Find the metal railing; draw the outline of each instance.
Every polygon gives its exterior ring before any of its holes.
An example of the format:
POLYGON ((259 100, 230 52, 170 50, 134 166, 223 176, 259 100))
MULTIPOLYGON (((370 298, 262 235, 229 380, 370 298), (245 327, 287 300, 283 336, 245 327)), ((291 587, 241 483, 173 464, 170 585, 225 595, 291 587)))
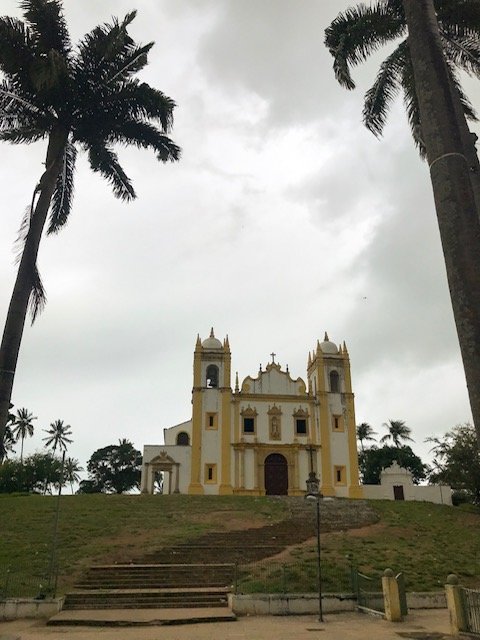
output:
POLYGON ((14 565, 4 565, 0 567, 0 600, 4 600, 12 598, 35 598, 40 600, 50 597, 55 597, 57 587, 58 573, 58 566, 50 567, 43 569, 35 568, 34 566, 22 567, 14 565))
POLYGON ((463 600, 465 612, 465 617, 468 628, 468 632, 478 634, 480 634, 480 590, 464 588, 462 589, 463 595, 463 600))
POLYGON ((385 609, 381 577, 377 576, 368 576, 357 571, 356 576, 356 583, 357 603, 359 608, 380 613, 384 613, 385 609))

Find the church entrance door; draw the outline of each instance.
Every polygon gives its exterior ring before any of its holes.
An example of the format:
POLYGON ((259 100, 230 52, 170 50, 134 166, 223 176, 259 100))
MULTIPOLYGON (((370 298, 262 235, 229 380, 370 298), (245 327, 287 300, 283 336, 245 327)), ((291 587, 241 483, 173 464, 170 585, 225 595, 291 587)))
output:
POLYGON ((283 455, 274 453, 267 456, 265 460, 265 487, 266 495, 288 495, 288 466, 287 461, 283 455))

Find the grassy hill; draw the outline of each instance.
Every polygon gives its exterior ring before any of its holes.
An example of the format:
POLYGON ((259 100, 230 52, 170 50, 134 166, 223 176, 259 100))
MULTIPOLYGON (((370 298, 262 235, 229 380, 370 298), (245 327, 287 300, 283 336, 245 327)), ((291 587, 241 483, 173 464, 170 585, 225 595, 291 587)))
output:
MULTIPOLYGON (((243 529, 280 521, 289 516, 285 502, 267 498, 235 497, 78 495, 61 497, 58 530, 59 593, 69 589, 83 570, 91 564, 138 561, 149 551, 181 542, 186 542, 208 531, 243 529)), ((480 586, 480 514, 456 508, 425 503, 370 501, 379 516, 378 523, 358 529, 322 533, 322 567, 326 590, 348 589, 350 563, 368 574, 380 574, 387 566, 405 573, 409 590, 433 590, 441 588, 448 573, 457 572, 465 585, 480 586)), ((56 497, 0 495, 0 594, 7 586, 7 595, 37 595, 40 581, 43 589, 51 561, 56 502, 56 497)), ((316 549, 314 539, 301 544, 288 546, 281 554, 242 570, 241 588, 245 591, 280 590, 288 584, 289 590, 306 590, 315 583, 316 549)))

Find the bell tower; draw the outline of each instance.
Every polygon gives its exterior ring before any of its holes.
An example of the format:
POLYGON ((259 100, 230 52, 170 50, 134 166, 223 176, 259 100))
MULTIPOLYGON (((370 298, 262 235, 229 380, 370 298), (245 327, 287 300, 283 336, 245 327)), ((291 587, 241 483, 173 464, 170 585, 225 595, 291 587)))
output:
POLYGON ((309 354, 307 368, 310 393, 315 397, 315 419, 319 434, 321 470, 321 490, 324 495, 335 495, 337 486, 346 488, 348 497, 361 497, 361 490, 359 484, 354 403, 351 380, 349 355, 345 344, 338 346, 329 340, 326 332, 323 342, 318 342, 315 350, 309 354))
POLYGON ((231 408, 232 392, 230 380, 231 374, 231 356, 228 337, 222 342, 216 338, 212 327, 209 337, 202 342, 198 335, 194 353, 192 403, 192 409, 191 476, 188 494, 228 494, 233 493, 231 481, 231 408))

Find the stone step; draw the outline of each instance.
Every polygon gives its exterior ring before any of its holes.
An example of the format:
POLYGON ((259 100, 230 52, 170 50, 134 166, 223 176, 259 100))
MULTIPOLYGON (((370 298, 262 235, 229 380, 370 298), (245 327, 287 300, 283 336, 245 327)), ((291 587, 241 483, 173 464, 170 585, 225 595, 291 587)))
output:
POLYGON ((145 626, 181 624, 191 624, 219 622, 231 622, 237 619, 230 609, 223 607, 201 607, 196 609, 166 608, 133 610, 129 609, 116 610, 112 609, 78 610, 63 610, 48 620, 47 625, 52 626, 87 626, 110 627, 145 626))

